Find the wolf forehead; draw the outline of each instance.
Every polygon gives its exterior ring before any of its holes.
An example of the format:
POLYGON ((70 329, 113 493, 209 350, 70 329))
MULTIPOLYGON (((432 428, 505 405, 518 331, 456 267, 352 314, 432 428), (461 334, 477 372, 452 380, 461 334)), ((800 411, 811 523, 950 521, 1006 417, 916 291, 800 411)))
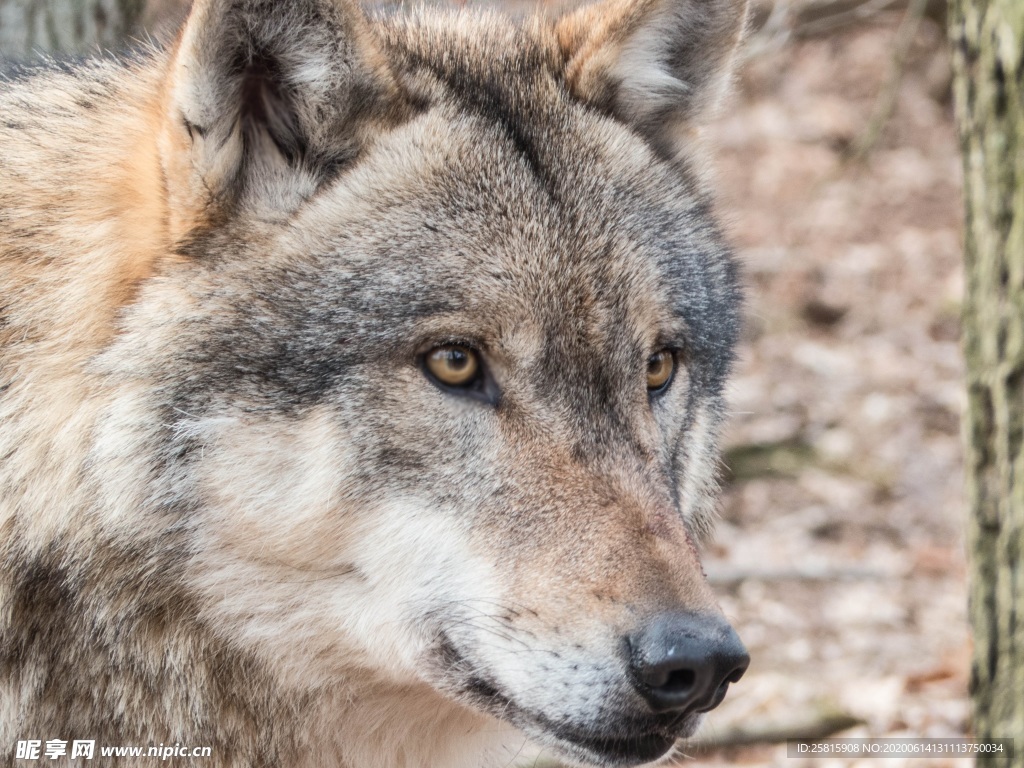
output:
POLYGON ((193 234, 180 248, 189 258, 190 281, 213 317, 185 357, 220 370, 215 381, 253 391, 275 390, 275 402, 313 403, 356 374, 361 365, 409 355, 431 330, 491 345, 525 324, 536 328, 545 347, 563 352, 562 366, 574 352, 590 366, 622 364, 650 353, 655 342, 685 349, 692 382, 715 392, 727 373, 737 332, 739 295, 735 263, 714 222, 711 203, 683 157, 672 156, 599 105, 577 99, 566 84, 565 63, 549 29, 497 17, 427 16, 382 19, 376 24, 389 65, 415 106, 415 113, 372 139, 289 219, 278 226, 241 220, 193 234), (196 280, 195 265, 210 267, 206 280, 196 280))

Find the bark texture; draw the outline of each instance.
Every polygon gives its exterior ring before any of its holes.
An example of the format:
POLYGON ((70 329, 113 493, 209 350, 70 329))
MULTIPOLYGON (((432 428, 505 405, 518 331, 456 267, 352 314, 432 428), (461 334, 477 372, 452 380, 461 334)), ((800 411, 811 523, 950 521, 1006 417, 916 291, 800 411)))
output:
POLYGON ((24 60, 40 53, 73 55, 120 48, 127 36, 136 32, 138 22, 143 10, 144 0, 0 0, 0 57, 12 60, 24 60))
POLYGON ((979 758, 979 766, 1024 766, 1024 624, 1024 567, 1020 561, 1024 542, 1024 3, 1020 0, 951 0, 950 28, 956 69, 955 93, 965 169, 965 263, 967 279, 964 320, 965 353, 968 371, 968 405, 965 427, 969 510, 968 543, 970 554, 970 614, 975 634, 971 684, 977 738, 1017 737, 1017 755, 1011 759, 1005 754, 979 758))

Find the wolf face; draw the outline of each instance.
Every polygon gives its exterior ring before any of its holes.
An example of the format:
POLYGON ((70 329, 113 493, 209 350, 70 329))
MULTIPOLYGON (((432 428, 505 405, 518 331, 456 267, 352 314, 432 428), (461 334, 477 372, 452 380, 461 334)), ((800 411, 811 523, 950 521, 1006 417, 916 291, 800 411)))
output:
MULTIPOLYGON (((703 577, 695 544, 708 527, 714 487, 714 445, 738 322, 737 270, 714 222, 686 137, 725 79, 746 9, 732 0, 613 2, 558 19, 518 23, 482 14, 429 12, 368 22, 353 7, 325 0, 199 0, 175 49, 132 72, 101 66, 78 79, 113 94, 119 77, 140 93, 138 149, 129 167, 161 178, 124 205, 151 228, 143 238, 152 253, 116 301, 95 310, 112 318, 104 341, 72 366, 83 391, 70 392, 81 446, 73 474, 49 479, 25 446, 50 444, 24 380, 40 354, 6 334, 0 417, 10 428, 5 462, 6 588, 30 606, 33 586, 15 573, 28 562, 58 583, 69 628, 34 624, 27 607, 4 630, 39 668, 48 664, 31 643, 93 644, 85 684, 113 691, 63 719, 114 737, 222 743, 297 765, 301 745, 318 744, 344 766, 476 765, 487 743, 509 738, 509 725, 582 765, 633 765, 656 759, 693 730, 747 666, 746 652, 720 614, 703 577), (148 662, 166 671, 164 702, 124 707, 148 662), (167 660, 187 643, 236 661, 234 675, 167 660), (126 603, 149 606, 149 613, 112 610, 126 603)), ((44 686, 8 705, 19 728, 62 721, 44 686)), ((15 277, 28 274, 11 251, 4 266, 15 277)), ((49 88, 82 88, 53 76, 49 88)), ((28 684, 14 673, 8 694, 28 684)))

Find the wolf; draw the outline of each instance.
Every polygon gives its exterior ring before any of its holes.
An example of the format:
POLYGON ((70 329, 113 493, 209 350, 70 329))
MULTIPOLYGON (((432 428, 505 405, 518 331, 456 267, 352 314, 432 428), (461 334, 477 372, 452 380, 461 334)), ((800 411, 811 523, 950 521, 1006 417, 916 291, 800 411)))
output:
POLYGON ((728 83, 747 10, 742 0, 620 0, 515 19, 480 10, 403 9, 372 15, 346 0, 197 0, 180 34, 166 49, 25 70, 0 85, 0 753, 20 766, 15 744, 57 740, 51 764, 70 764, 73 741, 93 741, 98 765, 120 764, 106 748, 157 745, 215 767, 462 768, 511 765, 526 741, 575 766, 633 766, 659 760, 696 729, 748 666, 748 655, 705 582, 698 547, 709 528, 716 489, 715 442, 742 311, 737 264, 715 219, 698 133, 728 83))

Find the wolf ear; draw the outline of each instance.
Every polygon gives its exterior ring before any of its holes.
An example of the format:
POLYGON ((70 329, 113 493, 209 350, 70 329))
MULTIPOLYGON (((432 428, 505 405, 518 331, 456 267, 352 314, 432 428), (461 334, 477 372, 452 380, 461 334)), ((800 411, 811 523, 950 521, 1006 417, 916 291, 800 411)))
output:
POLYGON ((696 125, 716 103, 729 82, 734 54, 744 32, 748 0, 606 0, 595 5, 584 7, 558 20, 556 30, 566 65, 566 78, 572 92, 582 100, 608 110, 627 123, 633 124, 658 144, 670 144, 678 127, 696 125))
POLYGON ((165 87, 160 153, 167 180, 172 233, 179 236, 229 207, 247 203, 287 209, 289 201, 309 194, 324 177, 353 158, 372 134, 402 119, 406 103, 361 11, 346 0, 196 0, 172 57, 165 87))

